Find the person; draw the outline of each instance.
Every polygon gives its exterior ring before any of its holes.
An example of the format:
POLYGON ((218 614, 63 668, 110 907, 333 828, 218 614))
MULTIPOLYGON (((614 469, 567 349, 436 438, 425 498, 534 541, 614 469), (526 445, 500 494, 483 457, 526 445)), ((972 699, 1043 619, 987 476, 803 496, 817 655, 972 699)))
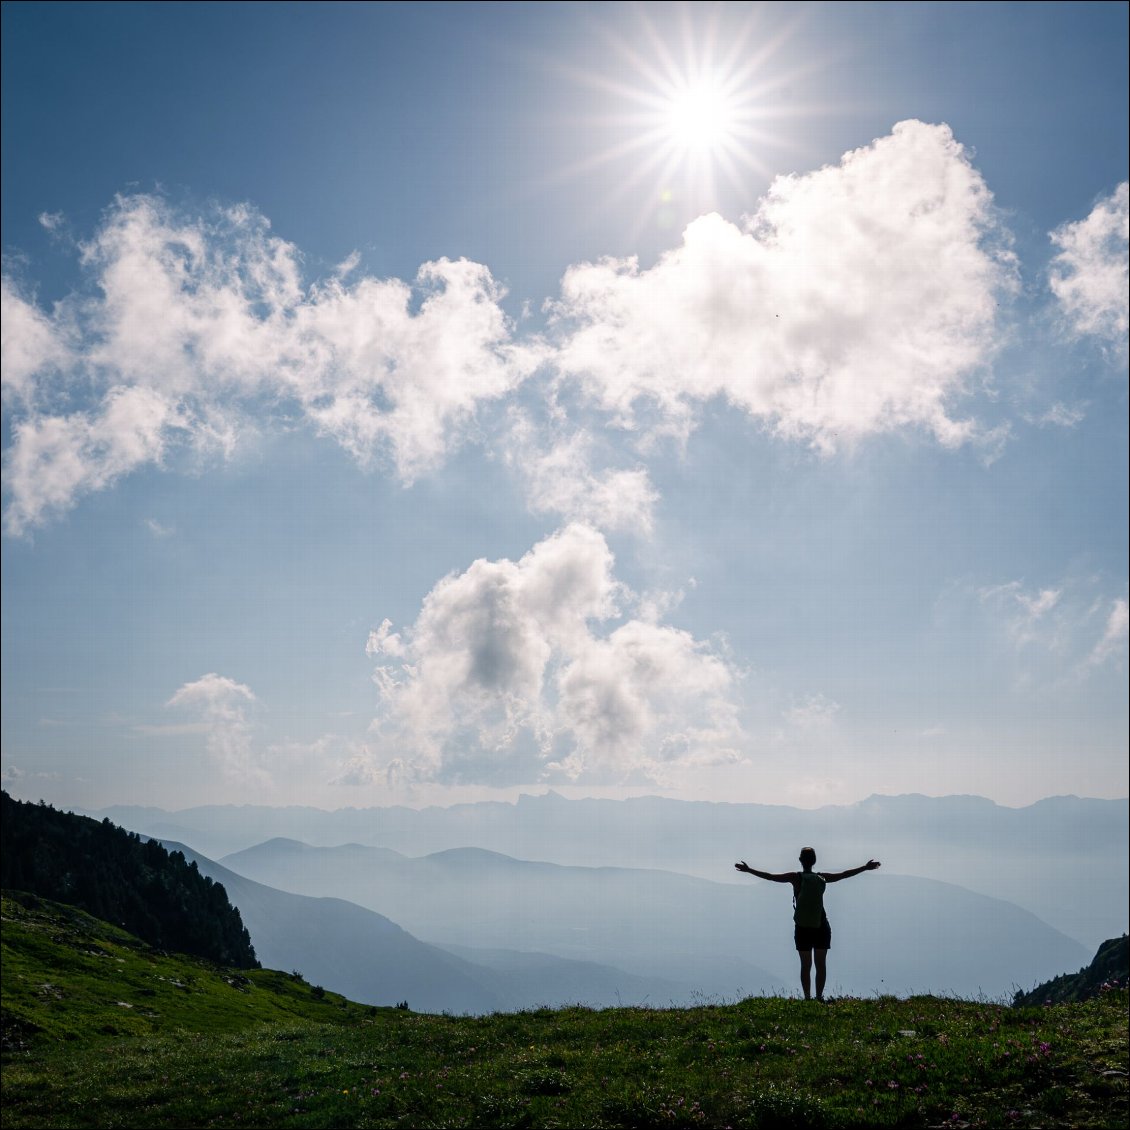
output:
POLYGON ((811 970, 814 962, 816 969, 816 999, 823 1002, 826 980, 826 955, 831 946, 831 927, 822 903, 826 884, 837 882, 880 867, 880 862, 872 859, 864 865, 837 873, 812 871, 817 857, 814 848, 805 846, 798 855, 803 871, 774 874, 754 869, 743 860, 734 865, 737 870, 768 881, 792 884, 794 897, 794 936, 795 946, 800 958, 800 978, 805 1000, 811 999, 811 970))

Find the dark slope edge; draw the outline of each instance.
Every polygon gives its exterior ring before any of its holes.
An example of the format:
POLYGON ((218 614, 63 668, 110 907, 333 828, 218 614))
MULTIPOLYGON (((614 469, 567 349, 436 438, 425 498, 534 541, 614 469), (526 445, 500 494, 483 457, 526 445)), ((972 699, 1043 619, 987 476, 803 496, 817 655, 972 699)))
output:
POLYGON ((383 915, 345 900, 293 894, 247 879, 180 844, 166 843, 165 847, 176 848, 229 891, 257 943, 260 958, 267 967, 299 970, 308 980, 321 983, 354 1000, 376 1005, 391 1005, 406 999, 413 1010, 428 1012, 479 1013, 502 1009, 503 1003, 491 982, 489 971, 476 969, 471 963, 419 940, 383 915))
POLYGON ((148 841, 111 823, 54 810, 50 805, 19 802, 3 792, 0 813, 0 887, 21 890, 83 909, 95 917, 119 926, 155 948, 190 954, 237 968, 258 968, 255 950, 238 910, 233 907, 223 886, 205 875, 180 852, 170 852, 157 841, 148 841))
POLYGON ((1130 938, 1124 936, 1103 942, 1091 963, 1074 974, 1063 974, 1039 985, 1028 992, 1016 992, 1013 1005, 1022 1006, 1083 1001, 1115 988, 1125 988, 1130 978, 1130 938))

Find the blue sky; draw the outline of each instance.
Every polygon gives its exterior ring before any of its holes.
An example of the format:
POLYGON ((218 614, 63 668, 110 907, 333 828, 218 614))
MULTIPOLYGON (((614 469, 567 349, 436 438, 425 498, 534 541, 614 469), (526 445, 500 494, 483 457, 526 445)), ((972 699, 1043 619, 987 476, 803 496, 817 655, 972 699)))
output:
POLYGON ((1013 806, 1058 793, 1127 795, 1127 10, 1125 4, 203 5, 6 4, 3 9, 3 774, 13 793, 64 804, 249 802, 345 805, 446 803, 552 787, 574 796, 637 793, 820 806, 881 792, 978 793, 1013 806))

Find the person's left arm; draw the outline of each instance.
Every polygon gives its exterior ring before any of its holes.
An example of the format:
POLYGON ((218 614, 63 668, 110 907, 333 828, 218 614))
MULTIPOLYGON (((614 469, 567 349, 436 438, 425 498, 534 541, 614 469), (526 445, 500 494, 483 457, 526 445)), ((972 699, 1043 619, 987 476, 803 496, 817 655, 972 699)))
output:
POLYGON ((832 883, 855 876, 864 872, 874 870, 881 866, 880 862, 872 859, 865 864, 855 868, 846 870, 838 873, 819 872, 828 883, 832 883))

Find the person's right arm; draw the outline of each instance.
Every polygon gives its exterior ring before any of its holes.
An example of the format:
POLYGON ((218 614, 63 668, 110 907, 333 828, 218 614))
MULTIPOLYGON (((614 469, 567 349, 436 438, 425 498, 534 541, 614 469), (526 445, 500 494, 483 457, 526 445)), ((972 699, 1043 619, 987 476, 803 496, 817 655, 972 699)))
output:
POLYGON ((775 882, 792 882, 795 877, 795 873, 773 874, 751 868, 744 860, 734 864, 736 870, 764 879, 775 882))

